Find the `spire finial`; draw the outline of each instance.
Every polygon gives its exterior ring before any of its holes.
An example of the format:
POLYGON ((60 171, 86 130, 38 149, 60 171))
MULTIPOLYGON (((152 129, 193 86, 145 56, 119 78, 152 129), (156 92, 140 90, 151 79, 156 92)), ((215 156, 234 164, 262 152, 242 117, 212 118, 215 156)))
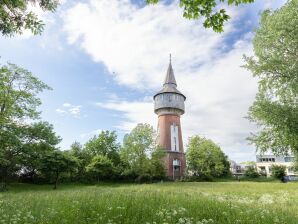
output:
POLYGON ((171 63, 171 52, 170 54, 170 65, 171 63))

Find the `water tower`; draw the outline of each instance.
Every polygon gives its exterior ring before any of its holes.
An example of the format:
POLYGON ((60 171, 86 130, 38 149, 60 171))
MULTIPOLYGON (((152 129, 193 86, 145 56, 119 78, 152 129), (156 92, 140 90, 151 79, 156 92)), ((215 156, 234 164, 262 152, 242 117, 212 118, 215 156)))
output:
POLYGON ((177 88, 177 84, 175 78, 171 62, 171 56, 170 61, 165 79, 164 81, 162 90, 154 95, 154 111, 158 116, 158 126, 157 130, 158 138, 157 140, 159 145, 166 150, 166 154, 164 160, 166 170, 166 174, 168 178, 173 179, 179 179, 184 176, 186 165, 185 154, 183 149, 182 132, 180 120, 180 116, 184 114, 185 110, 184 102, 186 98, 177 88))

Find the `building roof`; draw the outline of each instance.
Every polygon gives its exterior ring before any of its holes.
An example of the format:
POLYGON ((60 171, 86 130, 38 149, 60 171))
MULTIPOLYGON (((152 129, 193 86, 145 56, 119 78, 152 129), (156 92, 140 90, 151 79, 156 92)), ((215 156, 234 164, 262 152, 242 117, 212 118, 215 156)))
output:
POLYGON ((187 98, 178 90, 177 89, 177 85, 176 80, 174 74, 173 67, 172 69, 171 58, 170 61, 167 71, 165 79, 163 84, 163 88, 156 94, 155 93, 154 97, 162 93, 176 93, 183 96, 185 100, 187 98))
POLYGON ((178 86, 177 85, 174 74, 172 66, 171 61, 170 61, 167 71, 167 72, 164 82, 163 86, 171 84, 170 85, 178 86))

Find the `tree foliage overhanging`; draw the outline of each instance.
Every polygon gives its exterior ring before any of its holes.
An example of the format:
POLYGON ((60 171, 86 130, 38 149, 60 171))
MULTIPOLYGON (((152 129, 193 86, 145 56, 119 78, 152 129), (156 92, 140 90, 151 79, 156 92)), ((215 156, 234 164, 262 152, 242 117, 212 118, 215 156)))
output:
POLYGON ((298 0, 290 0, 282 7, 274 12, 267 10, 261 16, 260 26, 257 30, 253 41, 254 53, 254 57, 249 57, 245 56, 246 63, 245 67, 252 72, 254 76, 258 78, 259 82, 259 88, 255 101, 248 111, 249 119, 260 127, 260 131, 252 135, 249 140, 256 145, 258 150, 262 152, 270 150, 276 154, 286 154, 290 152, 298 153, 298 57, 298 0))
POLYGON ((41 21, 35 13, 30 10, 30 6, 34 7, 38 7, 45 11, 49 11, 54 12, 59 3, 59 0, 2 0, 0 3, 0 31, 3 35, 8 36, 12 36, 16 34, 22 34, 26 30, 30 30, 34 34, 40 34, 43 30, 44 26, 43 21, 41 21))
MULTIPOLYGON (((198 19, 204 16, 204 20, 203 24, 205 28, 212 28, 216 32, 223 32, 224 22, 229 21, 230 17, 226 12, 224 8, 218 9, 219 3, 226 3, 229 5, 233 5, 237 6, 241 4, 250 3, 254 2, 254 0, 212 0, 205 1, 199 0, 181 0, 179 5, 183 10, 183 17, 187 19, 198 19)), ((159 0, 145 0, 149 4, 155 4, 161 1, 159 0)))
MULTIPOLYGON (((12 36, 16 34, 22 34, 26 30, 30 30, 34 35, 41 34, 44 28, 44 22, 30 9, 38 7, 44 11, 54 12, 59 4, 59 0, 2 0, 0 3, 0 32, 5 36, 12 36)), ((204 16, 204 20, 203 24, 205 28, 212 28, 216 32, 223 32, 224 22, 228 21, 230 17, 223 8, 218 9, 218 5, 221 3, 226 3, 229 5, 233 5, 237 6, 241 4, 250 3, 254 2, 254 0, 210 0, 206 1, 196 0, 181 0, 179 5, 183 10, 183 17, 190 19, 198 19, 204 16)), ((146 0, 146 4, 156 4, 161 0, 146 0)))

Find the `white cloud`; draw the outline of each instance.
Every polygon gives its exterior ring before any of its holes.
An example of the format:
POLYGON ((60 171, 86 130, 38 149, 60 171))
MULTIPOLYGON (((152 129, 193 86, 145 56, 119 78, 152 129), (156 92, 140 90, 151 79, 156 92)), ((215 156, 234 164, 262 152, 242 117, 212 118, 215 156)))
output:
POLYGON ((56 111, 58 113, 64 115, 72 115, 74 117, 79 118, 81 114, 81 107, 83 106, 79 105, 73 105, 69 103, 64 103, 61 108, 57 108, 56 111))
POLYGON ((107 109, 114 110, 121 112, 123 121, 116 127, 123 131, 128 132, 133 129, 135 125, 139 123, 148 123, 153 125, 156 126, 156 118, 153 112, 152 103, 154 102, 146 102, 142 101, 138 102, 138 101, 133 102, 125 101, 108 101, 104 103, 96 103, 97 106, 103 108, 107 109))
POLYGON ((70 107, 69 111, 72 115, 79 116, 80 114, 80 107, 82 106, 75 106, 71 108, 70 107))
POLYGON ((65 114, 66 112, 66 111, 59 108, 58 107, 55 111, 60 114, 65 114))
POLYGON ((71 104, 67 103, 65 103, 64 102, 63 107, 71 107, 71 104))
MULTIPOLYGON (((187 20, 182 17, 182 13, 176 2, 166 6, 162 4, 140 8, 130 3, 130 0, 103 0, 101 1, 91 0, 87 3, 79 3, 68 10, 64 16, 64 28, 68 35, 68 41, 72 44, 76 43, 88 53, 94 61, 104 63, 111 74, 114 74, 115 79, 121 84, 136 88, 155 88, 159 86, 160 82, 160 75, 167 63, 169 53, 172 53, 176 67, 180 71, 190 70, 194 66, 214 59, 223 46, 219 45, 225 36, 224 34, 218 34, 209 29, 202 28, 201 22, 187 20)), ((229 22, 225 27, 226 31, 232 30, 232 26, 229 22)), ((229 13, 235 15, 234 10, 229 13)))
MULTIPOLYGON (((244 117, 255 96, 257 84, 250 74, 239 66, 243 65, 242 54, 252 55, 251 33, 241 36, 232 44, 226 42, 226 38, 233 36, 234 25, 241 17, 242 8, 230 9, 229 13, 235 19, 226 24, 224 34, 215 33, 202 27, 201 22, 186 20, 181 16, 182 13, 176 2, 169 5, 161 4, 139 8, 127 0, 105 0, 99 1, 91 0, 86 3, 77 3, 64 14, 64 28, 67 33, 69 43, 77 45, 90 55, 95 62, 103 63, 118 83, 133 89, 149 91, 153 94, 161 87, 167 67, 169 53, 173 53, 173 64, 179 89, 187 96, 186 113, 182 117, 183 135, 185 139, 194 134, 200 134, 212 139, 221 145, 225 152, 233 159, 240 160, 253 159, 254 149, 248 145, 245 139, 254 128, 244 117)), ((156 127, 157 118, 153 111, 153 103, 148 95, 142 100, 129 101, 116 98, 111 99, 106 102, 97 104, 98 107, 121 112, 121 121, 117 127, 122 130, 129 131, 138 123, 149 123, 156 127)))

